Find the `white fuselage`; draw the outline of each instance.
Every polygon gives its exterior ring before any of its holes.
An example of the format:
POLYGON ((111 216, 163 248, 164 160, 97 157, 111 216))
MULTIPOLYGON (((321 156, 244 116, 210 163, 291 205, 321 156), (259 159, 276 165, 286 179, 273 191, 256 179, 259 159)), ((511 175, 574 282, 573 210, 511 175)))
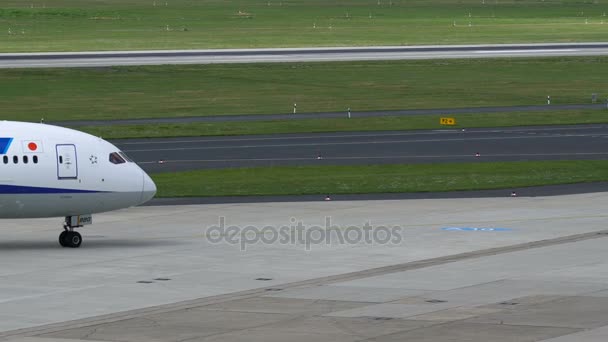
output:
POLYGON ((67 128, 43 124, 0 121, 0 218, 26 218, 71 216, 109 211, 139 205, 151 199, 156 192, 156 186, 147 174, 112 144, 100 138, 67 128))

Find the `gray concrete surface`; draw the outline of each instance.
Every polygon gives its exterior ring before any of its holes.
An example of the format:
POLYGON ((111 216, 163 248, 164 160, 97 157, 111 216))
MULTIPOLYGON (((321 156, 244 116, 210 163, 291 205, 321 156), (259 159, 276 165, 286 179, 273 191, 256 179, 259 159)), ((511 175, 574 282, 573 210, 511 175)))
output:
POLYGON ((143 207, 96 216, 94 226, 85 229, 82 249, 60 249, 55 241, 59 230, 59 220, 3 220, 0 252, 0 339, 25 342, 106 341, 399 341, 596 341, 608 339, 608 261, 606 221, 607 193, 551 197, 517 198, 239 204, 143 207), (271 242, 249 245, 244 249, 226 242, 212 243, 210 238, 225 237, 209 227, 225 216, 227 225, 289 226, 292 217, 306 225, 323 225, 328 215, 339 233, 366 223, 403 227, 401 240, 387 246, 360 240, 345 244, 335 239, 306 248, 303 244, 271 242))
POLYGON ((201 50, 132 51, 80 52, 50 53, 10 53, 0 54, 0 68, 72 67, 91 67, 121 65, 197 64, 226 63, 252 63, 334 61, 373 60, 429 59, 444 58, 478 58, 511 57, 566 56, 608 55, 608 44, 602 42, 592 43, 518 44, 435 46, 389 46, 367 47, 253 49, 201 50))
POLYGON ((498 128, 458 130, 454 129, 411 131, 349 132, 313 134, 290 134, 246 136, 173 138, 169 139, 141 139, 112 141, 149 172, 181 171, 214 168, 295 165, 343 165, 454 162, 506 161, 608 159, 608 125, 582 125, 578 126, 498 128), (482 156, 476 157, 477 151, 482 156))

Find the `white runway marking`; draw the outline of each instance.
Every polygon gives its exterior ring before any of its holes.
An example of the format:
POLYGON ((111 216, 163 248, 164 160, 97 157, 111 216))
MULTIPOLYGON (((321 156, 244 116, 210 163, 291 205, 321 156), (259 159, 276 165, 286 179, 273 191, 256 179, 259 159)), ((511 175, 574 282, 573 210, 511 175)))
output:
POLYGON ((536 50, 487 50, 475 51, 475 53, 484 54, 497 54, 520 53, 533 54, 538 53, 549 53, 572 52, 577 52, 581 50, 575 49, 538 49, 536 50))

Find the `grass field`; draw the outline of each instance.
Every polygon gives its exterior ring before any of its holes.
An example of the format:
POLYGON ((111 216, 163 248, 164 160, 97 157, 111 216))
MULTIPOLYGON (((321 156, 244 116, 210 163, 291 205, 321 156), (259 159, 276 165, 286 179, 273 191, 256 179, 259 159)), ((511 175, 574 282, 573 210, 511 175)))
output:
POLYGON ((230 196, 261 195, 334 194, 367 193, 424 192, 510 188, 531 186, 601 181, 608 181, 608 161, 547 161, 543 162, 452 163, 445 164, 389 165, 357 166, 323 166, 248 168, 194 171, 190 172, 155 174, 153 178, 159 188, 157 197, 230 196))
POLYGON ((47 122, 63 120, 171 117, 240 114, 291 113, 295 101, 299 112, 345 111, 349 107, 354 111, 418 108, 447 108, 504 105, 522 105, 545 104, 547 95, 551 95, 553 104, 590 103, 592 93, 597 93, 600 100, 604 101, 607 95, 608 57, 572 57, 568 58, 440 60, 372 62, 301 63, 229 65, 151 66, 72 69, 0 69, 0 106, 3 120, 39 121, 42 116, 47 122))
POLYGON ((600 41, 605 40, 608 6, 608 0, 460 0, 237 0, 233 1, 203 0, 4 0, 0 12, 0 52, 146 49, 323 46, 491 43, 600 41))
MULTIPOLYGON (((332 132, 436 129, 449 127, 440 125, 439 120, 441 116, 399 116, 368 118, 318 119, 241 122, 206 123, 162 124, 91 126, 78 127, 78 129, 106 139, 135 138, 150 138, 204 136, 244 135, 290 133, 309 133, 332 132)), ((595 110, 591 111, 566 111, 472 114, 444 115, 456 118, 457 125, 448 128, 504 127, 515 126, 526 126, 556 124, 575 124, 608 123, 608 110, 595 110)))

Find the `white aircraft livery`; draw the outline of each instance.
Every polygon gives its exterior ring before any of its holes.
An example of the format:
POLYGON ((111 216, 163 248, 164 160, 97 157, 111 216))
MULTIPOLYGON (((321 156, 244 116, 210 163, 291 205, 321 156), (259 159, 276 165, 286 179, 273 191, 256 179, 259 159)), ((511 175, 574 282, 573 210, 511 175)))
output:
POLYGON ((61 246, 75 248, 81 246, 82 236, 73 229, 92 223, 92 214, 135 206, 149 201, 156 194, 156 186, 149 176, 125 154, 112 144, 100 138, 71 129, 45 124, 5 121, 0 121, 0 218, 22 218, 65 217, 64 230, 60 235, 59 242, 61 246))

